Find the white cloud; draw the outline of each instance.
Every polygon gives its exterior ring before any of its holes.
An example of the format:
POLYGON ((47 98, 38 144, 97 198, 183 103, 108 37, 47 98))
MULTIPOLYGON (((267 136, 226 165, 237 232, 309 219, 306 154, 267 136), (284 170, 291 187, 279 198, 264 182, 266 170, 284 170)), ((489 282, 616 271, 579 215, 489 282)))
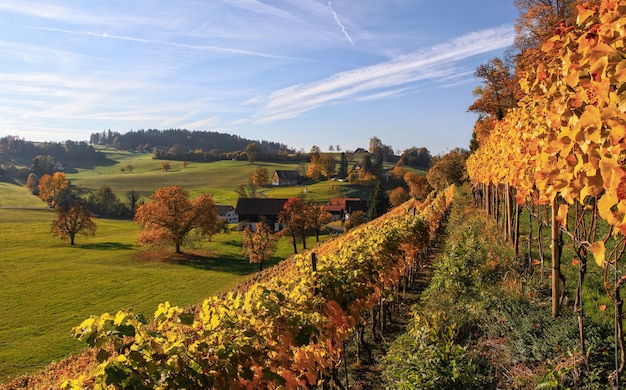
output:
POLYGON ((274 92, 268 96, 264 105, 255 115, 256 122, 262 123, 295 117, 326 104, 334 103, 351 98, 358 98, 362 93, 377 94, 383 93, 387 89, 392 89, 422 80, 443 80, 455 75, 452 65, 473 56, 505 48, 512 44, 514 37, 514 29, 509 25, 470 33, 448 42, 409 54, 400 56, 390 61, 339 73, 319 81, 291 86, 274 92))

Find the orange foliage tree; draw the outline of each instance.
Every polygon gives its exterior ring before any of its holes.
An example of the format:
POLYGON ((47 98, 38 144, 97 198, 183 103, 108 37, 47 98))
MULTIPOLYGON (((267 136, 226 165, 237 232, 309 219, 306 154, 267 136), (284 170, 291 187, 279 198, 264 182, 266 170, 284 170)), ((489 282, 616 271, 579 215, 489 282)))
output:
POLYGON ((419 200, 424 200, 433 189, 425 176, 421 176, 416 174, 412 172, 407 172, 404 177, 405 181, 409 187, 409 195, 419 200))
POLYGON ((263 222, 259 222, 256 226, 256 230, 253 232, 250 226, 246 226, 243 232, 242 241, 242 249, 244 256, 248 258, 251 263, 258 263, 260 272, 263 268, 263 261, 267 259, 276 252, 276 245, 278 240, 278 236, 274 235, 269 225, 263 222))
POLYGON ((69 181, 63 172, 57 172, 52 175, 46 174, 41 177, 39 181, 38 187, 39 197, 43 200, 47 202, 51 207, 55 205, 55 201, 58 194, 64 189, 69 188, 69 181))
POLYGON ((177 253, 181 253, 181 246, 188 234, 194 230, 202 236, 210 235, 216 232, 218 224, 218 217, 214 202, 211 196, 203 193, 194 200, 190 200, 189 193, 179 186, 169 186, 157 189, 155 193, 150 196, 150 201, 138 207, 134 220, 142 227, 139 237, 139 243, 143 245, 166 244, 173 244, 177 253))
POLYGON ((87 208, 84 201, 75 195, 68 189, 64 188, 57 195, 58 202, 56 206, 57 220, 53 222, 52 229, 53 234, 62 239, 70 238, 70 245, 75 245, 75 235, 82 234, 86 236, 91 235, 95 235, 96 229, 96 225, 93 219, 93 214, 87 208))
POLYGON ((310 214, 304 201, 300 198, 291 198, 286 202, 283 210, 279 216, 279 222, 286 226, 283 234, 289 235, 292 239, 294 254, 297 254, 297 241, 300 237, 302 241, 303 249, 306 249, 306 232, 310 227, 310 214))

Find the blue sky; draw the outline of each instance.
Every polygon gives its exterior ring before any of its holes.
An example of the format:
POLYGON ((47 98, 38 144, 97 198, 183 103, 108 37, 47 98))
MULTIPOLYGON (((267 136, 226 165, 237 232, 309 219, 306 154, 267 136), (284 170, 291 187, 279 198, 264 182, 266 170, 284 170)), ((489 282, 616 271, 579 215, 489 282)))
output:
POLYGON ((426 147, 435 155, 458 146, 467 148, 476 116, 466 111, 473 100, 472 90, 480 83, 472 76, 476 66, 502 54, 513 43, 516 12, 511 0, 336 0, 331 2, 311 0, 160 0, 46 1, 2 0, 0 8, 0 136, 15 135, 34 141, 88 140, 91 133, 109 129, 124 132, 131 130, 181 128, 232 133, 247 138, 280 142, 307 151, 315 144, 326 150, 339 144, 344 151, 366 146, 374 135, 397 151, 413 146, 426 147))

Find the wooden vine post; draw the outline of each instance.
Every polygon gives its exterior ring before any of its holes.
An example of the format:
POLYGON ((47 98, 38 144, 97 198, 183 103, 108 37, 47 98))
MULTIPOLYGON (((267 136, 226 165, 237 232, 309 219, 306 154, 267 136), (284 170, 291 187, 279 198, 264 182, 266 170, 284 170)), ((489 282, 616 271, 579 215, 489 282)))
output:
POLYGON ((551 205, 551 234, 552 238, 551 245, 552 269, 552 315, 555 319, 559 315, 560 309, 560 295, 559 291, 560 275, 560 253, 559 255, 560 247, 559 240, 560 230, 560 226, 557 221, 558 207, 558 197, 555 195, 551 205))

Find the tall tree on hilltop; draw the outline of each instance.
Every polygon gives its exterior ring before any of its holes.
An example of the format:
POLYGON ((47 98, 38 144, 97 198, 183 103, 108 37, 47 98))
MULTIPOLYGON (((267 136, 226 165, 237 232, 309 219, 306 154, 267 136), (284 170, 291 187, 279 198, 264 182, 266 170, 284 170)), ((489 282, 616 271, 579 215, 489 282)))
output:
POLYGON ((515 23, 516 36, 514 46, 515 51, 514 55, 516 63, 516 68, 520 70, 529 70, 529 68, 534 68, 545 55, 541 50, 541 46, 554 35, 555 29, 559 26, 570 26, 575 24, 577 12, 575 7, 579 0, 514 0, 514 4, 519 11, 519 15, 515 23))
POLYGON ((338 176, 342 178, 346 178, 348 175, 348 163, 347 156, 345 152, 342 152, 341 155, 338 172, 338 176))
POLYGON ((255 142, 248 144, 244 151, 246 152, 248 160, 250 164, 254 164, 254 163, 257 159, 260 149, 259 145, 255 142))
POLYGON ((139 236, 140 245, 165 244, 174 244, 176 253, 181 253, 181 246, 189 233, 195 230, 201 236, 211 235, 216 231, 218 224, 218 217, 214 202, 211 196, 203 193, 193 201, 189 199, 189 193, 179 186, 160 187, 151 197, 149 202, 138 207, 134 219, 142 229, 139 236))
POLYGON ((494 58, 487 63, 478 66, 475 72, 475 77, 482 81, 482 86, 477 87, 473 92, 476 99, 472 105, 468 108, 469 111, 477 113, 482 117, 487 116, 491 116, 495 117, 499 120, 503 118, 507 111, 515 106, 520 94, 520 89, 515 79, 513 70, 499 58, 494 58))
POLYGON ((317 180, 321 178, 322 173, 321 164, 320 166, 321 160, 321 151, 318 146, 314 145, 311 149, 310 154, 309 152, 310 163, 308 168, 306 174, 309 178, 317 180))

